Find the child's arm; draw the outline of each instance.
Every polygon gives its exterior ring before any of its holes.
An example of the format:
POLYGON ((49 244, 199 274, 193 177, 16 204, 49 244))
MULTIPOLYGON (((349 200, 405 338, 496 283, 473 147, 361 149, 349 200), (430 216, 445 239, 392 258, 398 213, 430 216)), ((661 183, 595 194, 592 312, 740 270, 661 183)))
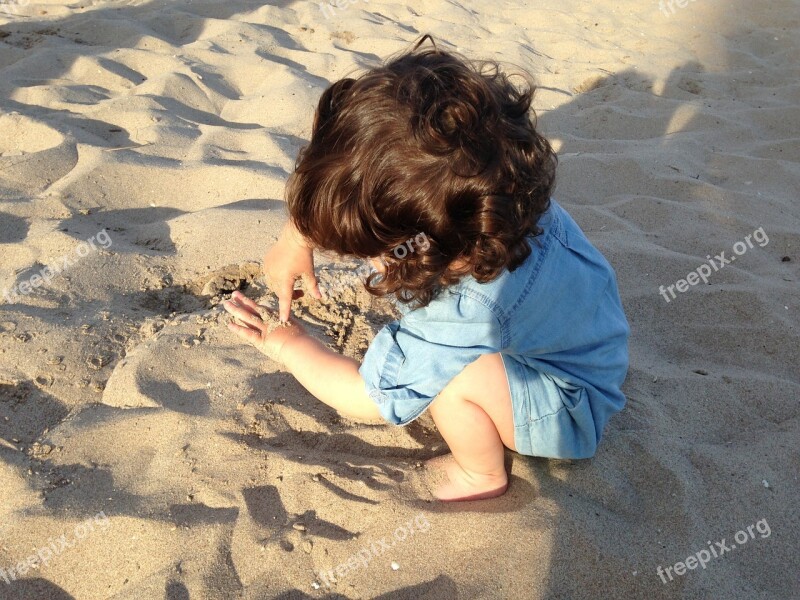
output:
POLYGON ((231 300, 224 303, 224 308, 242 324, 229 323, 229 328, 271 358, 284 364, 287 369, 310 393, 348 418, 363 421, 383 421, 375 403, 368 396, 363 379, 358 371, 359 363, 353 359, 337 354, 306 333, 294 319, 282 326, 263 321, 262 315, 268 310, 238 292, 234 292, 231 300))
POLYGON ((313 395, 324 403, 332 407, 345 417, 361 421, 383 421, 375 403, 367 394, 364 381, 358 370, 359 364, 356 360, 339 354, 329 349, 316 339, 307 334, 291 338, 284 343, 279 353, 279 360, 294 377, 313 395))

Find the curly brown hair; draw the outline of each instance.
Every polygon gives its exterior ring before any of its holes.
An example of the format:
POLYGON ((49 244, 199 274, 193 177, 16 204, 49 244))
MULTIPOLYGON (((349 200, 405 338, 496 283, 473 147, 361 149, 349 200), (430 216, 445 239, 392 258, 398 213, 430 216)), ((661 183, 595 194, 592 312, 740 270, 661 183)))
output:
POLYGON ((426 306, 441 289, 471 274, 478 282, 487 282, 521 265, 531 252, 527 237, 539 235, 538 219, 548 209, 558 161, 548 141, 536 131, 531 103, 535 87, 530 83, 523 91, 512 84, 496 62, 476 63, 434 47, 420 49, 426 35, 413 49, 356 78, 345 78, 331 85, 319 100, 310 143, 300 151, 295 170, 287 182, 286 197, 291 220, 302 236, 319 249, 361 258, 381 258, 386 268, 382 275, 372 274, 366 281, 368 291, 379 296, 395 294, 400 301, 426 306), (391 251, 422 233, 429 242, 398 259, 391 251))

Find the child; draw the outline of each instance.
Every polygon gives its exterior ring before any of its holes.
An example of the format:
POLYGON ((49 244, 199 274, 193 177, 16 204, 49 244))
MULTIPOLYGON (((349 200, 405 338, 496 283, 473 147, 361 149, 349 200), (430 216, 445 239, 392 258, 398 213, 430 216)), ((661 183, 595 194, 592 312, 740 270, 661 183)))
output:
POLYGON ((626 374, 628 326, 622 309, 613 270, 563 208, 550 199, 557 160, 547 140, 537 133, 529 115, 533 89, 518 90, 496 66, 477 65, 435 48, 419 49, 426 36, 413 50, 355 79, 342 79, 328 88, 319 102, 310 143, 301 153, 286 190, 290 221, 265 260, 265 270, 279 297, 282 322, 288 319, 294 279, 302 275, 312 295, 319 298, 311 255, 315 248, 370 260, 375 269, 365 283, 372 293, 396 298, 403 317, 380 330, 361 363, 335 353, 307 334, 294 319, 277 328, 260 319, 263 309, 238 292, 224 306, 238 320, 229 327, 282 365, 317 398, 349 418, 405 425, 428 410, 452 454, 425 463, 443 481, 431 491, 443 502, 497 497, 507 490, 504 447, 525 455, 571 459, 592 457, 607 421, 626 401, 620 389, 626 374), (399 253, 394 250, 424 234, 425 241, 399 253))

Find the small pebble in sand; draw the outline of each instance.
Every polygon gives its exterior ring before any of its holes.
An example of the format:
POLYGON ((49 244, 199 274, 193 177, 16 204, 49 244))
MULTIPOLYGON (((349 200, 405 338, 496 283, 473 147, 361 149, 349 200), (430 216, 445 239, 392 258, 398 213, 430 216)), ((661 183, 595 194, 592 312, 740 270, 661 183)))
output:
POLYGON ((300 523, 295 523, 292 525, 293 529, 300 531, 306 531, 306 527, 304 524, 300 523))
POLYGON ((35 382, 38 386, 43 387, 49 387, 53 385, 54 379, 51 375, 40 375, 35 378, 35 382))
POLYGON ((770 484, 769 483, 765 478, 762 482, 763 486, 768 489, 770 488, 770 484))
POLYGON ((392 562, 391 565, 392 570, 396 571, 399 570, 400 566, 397 562, 392 562))
POLYGON ((110 361, 110 357, 103 355, 96 355, 87 359, 86 363, 90 368, 95 370, 99 370, 106 366, 110 361))

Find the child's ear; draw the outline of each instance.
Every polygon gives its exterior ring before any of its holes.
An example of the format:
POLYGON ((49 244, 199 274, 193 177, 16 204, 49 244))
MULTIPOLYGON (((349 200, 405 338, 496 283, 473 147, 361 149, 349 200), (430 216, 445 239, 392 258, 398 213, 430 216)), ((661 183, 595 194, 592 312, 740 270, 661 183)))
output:
POLYGON ((338 110, 347 92, 355 82, 355 79, 349 78, 345 78, 334 83, 323 93, 319 101, 314 123, 313 130, 315 132, 325 125, 338 110))

